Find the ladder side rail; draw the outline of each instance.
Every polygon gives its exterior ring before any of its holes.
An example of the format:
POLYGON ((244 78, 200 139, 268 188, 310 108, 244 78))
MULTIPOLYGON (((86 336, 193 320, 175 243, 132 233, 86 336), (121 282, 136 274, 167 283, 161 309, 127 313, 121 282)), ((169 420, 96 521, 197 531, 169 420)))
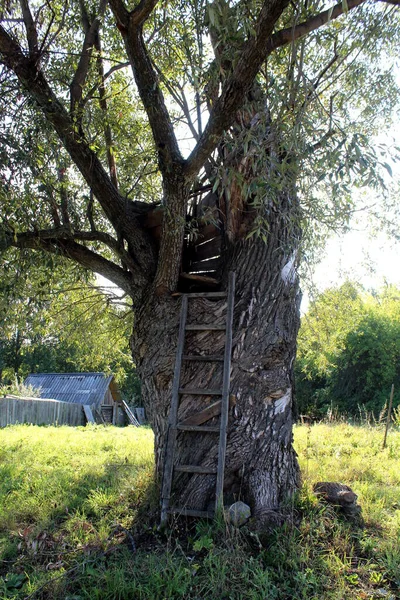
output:
POLYGON ((228 301, 226 321, 226 337, 224 359, 222 399, 220 429, 220 436, 218 452, 218 459, 215 510, 217 511, 219 507, 223 507, 223 490, 225 462, 227 439, 227 432, 229 405, 230 382, 231 366, 232 340, 232 330, 234 306, 235 288, 235 272, 229 272, 228 295, 228 301))
POLYGON ((165 524, 168 517, 168 508, 172 485, 173 467, 173 461, 177 431, 176 427, 179 402, 179 394, 181 367, 185 337, 185 331, 188 308, 188 299, 186 295, 183 295, 182 300, 177 350, 172 389, 172 397, 168 423, 166 447, 164 462, 161 515, 161 524, 165 524))

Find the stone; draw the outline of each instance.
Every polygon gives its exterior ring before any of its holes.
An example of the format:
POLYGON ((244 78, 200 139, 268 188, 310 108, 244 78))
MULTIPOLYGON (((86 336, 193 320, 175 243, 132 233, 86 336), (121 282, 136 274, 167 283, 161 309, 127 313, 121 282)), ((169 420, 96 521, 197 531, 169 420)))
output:
POLYGON ((228 523, 232 524, 235 527, 239 527, 248 521, 251 515, 251 510, 249 506, 242 501, 238 501, 231 505, 225 512, 228 523))

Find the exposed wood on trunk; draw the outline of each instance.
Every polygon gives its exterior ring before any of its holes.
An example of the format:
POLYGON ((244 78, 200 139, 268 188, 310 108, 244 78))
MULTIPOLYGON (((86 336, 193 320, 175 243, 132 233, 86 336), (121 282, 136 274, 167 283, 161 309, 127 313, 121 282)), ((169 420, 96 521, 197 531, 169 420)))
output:
MULTIPOLYGON (((178 424, 180 425, 178 426, 201 425, 213 418, 221 414, 221 406, 222 402, 219 400, 201 411, 186 418, 178 424)), ((235 402, 233 398, 229 405, 233 406, 235 402)))

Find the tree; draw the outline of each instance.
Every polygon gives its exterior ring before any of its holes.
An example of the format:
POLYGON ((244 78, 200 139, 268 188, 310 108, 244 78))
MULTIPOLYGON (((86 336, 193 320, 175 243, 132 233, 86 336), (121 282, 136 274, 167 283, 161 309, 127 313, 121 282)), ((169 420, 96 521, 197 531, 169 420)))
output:
MULTIPOLYGON (((367 133, 377 126, 376 104, 386 119, 396 98, 394 74, 386 67, 396 52, 388 41, 397 39, 399 13, 396 0, 370 3, 363 0, 347 0, 325 10, 322 2, 306 0, 291 5, 288 0, 242 1, 172 1, 167 7, 152 0, 126 4, 121 0, 80 0, 46 3, 9 0, 1 15, 0 52, 2 59, 3 165, 1 246, 60 254, 110 279, 131 297, 136 315, 131 349, 142 381, 143 399, 155 432, 157 473, 162 473, 180 302, 173 294, 180 284, 181 265, 185 263, 185 237, 196 232, 196 210, 208 204, 224 239, 217 278, 223 288, 230 270, 236 271, 237 280, 231 389, 237 401, 230 418, 226 467, 226 488, 238 485, 260 523, 268 519, 298 484, 298 466, 292 446, 292 380, 300 300, 296 267, 300 257, 301 231, 313 216, 332 224, 351 212, 350 183, 377 185, 380 178, 377 167, 383 158, 371 150, 367 133), (163 221, 159 246, 145 226, 150 201, 162 204, 163 221), (177 139, 184 121, 194 140, 189 154, 185 159, 177 139), (313 191, 317 180, 331 189, 331 201, 313 191), (132 67, 133 82, 124 67, 132 67)), ((178 503, 204 509, 215 487, 208 476, 181 477, 176 483, 178 503)), ((214 463, 217 445, 196 433, 196 441, 180 436, 177 456, 181 463, 214 463)), ((215 383, 218 373, 205 369, 187 370, 184 377, 198 386, 215 383)), ((199 323, 219 317, 213 303, 200 298, 194 308, 199 323)), ((223 341, 210 335, 202 341, 217 350, 223 341)), ((187 397, 183 410, 196 411, 197 398, 187 397)))
POLYGON ((51 257, 51 266, 43 262, 35 265, 30 264, 29 255, 24 262, 20 256, 14 256, 14 260, 5 261, 0 270, 0 360, 2 365, 0 383, 12 384, 16 377, 21 381, 31 372, 62 372, 101 371, 113 373, 121 391, 128 401, 141 395, 129 347, 129 338, 132 327, 132 312, 130 306, 110 289, 104 295, 95 284, 93 277, 65 259, 51 257))
POLYGON ((395 286, 388 286, 379 293, 369 294, 359 285, 348 281, 340 287, 328 289, 316 297, 302 323, 299 338, 296 372, 296 387, 300 412, 310 413, 315 416, 322 416, 332 407, 345 414, 359 416, 361 409, 374 412, 377 417, 387 400, 391 385, 399 381, 400 332, 399 291, 395 286))

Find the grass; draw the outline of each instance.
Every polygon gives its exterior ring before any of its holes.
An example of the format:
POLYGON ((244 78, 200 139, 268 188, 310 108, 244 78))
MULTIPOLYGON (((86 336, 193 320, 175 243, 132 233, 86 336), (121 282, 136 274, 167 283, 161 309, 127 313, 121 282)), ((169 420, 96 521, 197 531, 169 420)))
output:
POLYGON ((298 600, 400 598, 400 432, 391 431, 386 450, 382 450, 383 431, 378 429, 343 425, 296 426, 295 442, 303 474, 303 489, 292 502, 293 523, 260 538, 249 530, 231 531, 222 520, 212 523, 200 521, 187 529, 179 523, 167 534, 161 534, 154 525, 157 513, 156 492, 153 480, 153 437, 149 429, 90 427, 83 428, 14 426, 1 431, 0 459, 0 599, 109 600, 164 600, 184 598, 195 600, 298 600), (331 508, 320 504, 312 493, 312 484, 322 480, 347 482, 358 495, 363 511, 364 525, 349 523, 331 508))

